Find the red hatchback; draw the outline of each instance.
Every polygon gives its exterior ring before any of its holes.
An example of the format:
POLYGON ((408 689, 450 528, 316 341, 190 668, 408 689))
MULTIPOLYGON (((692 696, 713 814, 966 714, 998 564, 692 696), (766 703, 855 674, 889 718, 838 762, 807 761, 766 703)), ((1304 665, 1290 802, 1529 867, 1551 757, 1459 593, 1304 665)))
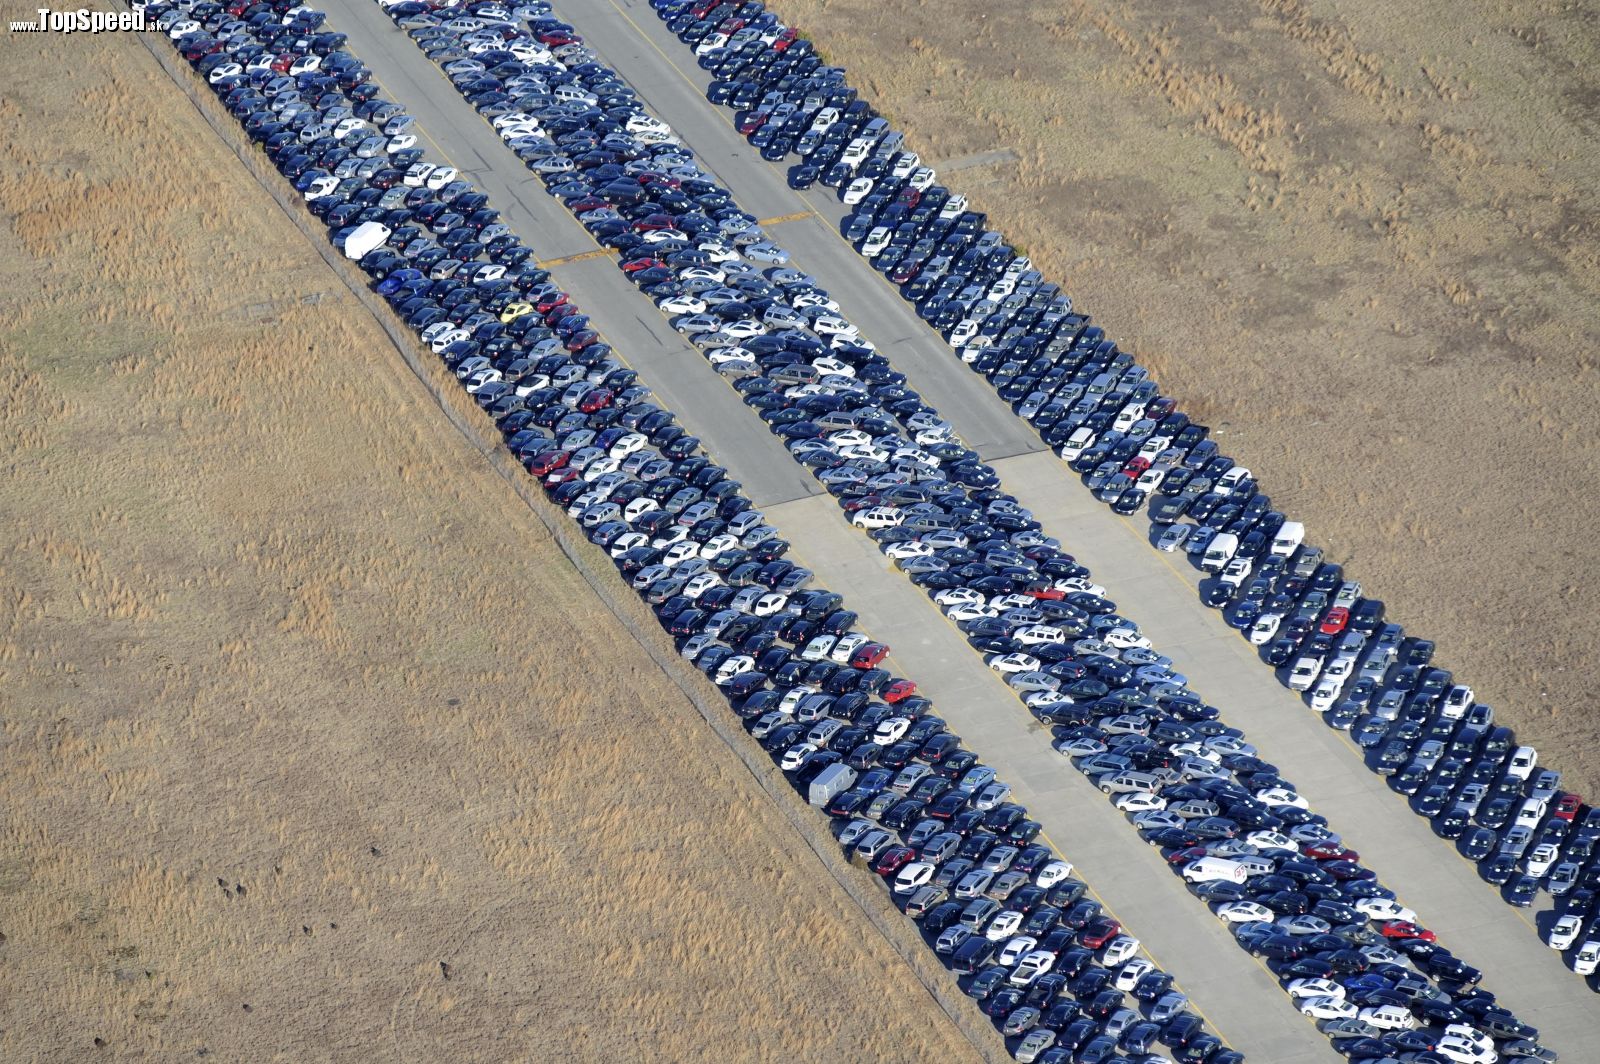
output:
POLYGON ((884 876, 892 875, 915 858, 915 851, 905 846, 895 846, 885 851, 874 861, 872 866, 875 871, 884 876))
POLYGON ((856 649, 851 655, 849 663, 853 668, 864 670, 874 668, 884 659, 890 650, 885 644, 869 642, 856 649))
POLYGON ((1380 930, 1384 937, 1395 940, 1417 940, 1432 943, 1436 941, 1435 933, 1412 922, 1396 920, 1387 922, 1381 925, 1380 930))
POLYGON ((1335 635, 1344 631, 1349 621, 1349 610, 1342 606, 1334 606, 1327 612, 1318 629, 1322 634, 1335 635))
POLYGON ((881 694, 883 701, 889 704, 895 704, 914 694, 917 688, 915 682, 904 679, 895 679, 889 683, 882 689, 881 694))
POLYGON ((1121 924, 1111 917, 1100 916, 1089 922, 1079 934, 1079 942, 1088 949, 1100 949, 1121 931, 1121 924))

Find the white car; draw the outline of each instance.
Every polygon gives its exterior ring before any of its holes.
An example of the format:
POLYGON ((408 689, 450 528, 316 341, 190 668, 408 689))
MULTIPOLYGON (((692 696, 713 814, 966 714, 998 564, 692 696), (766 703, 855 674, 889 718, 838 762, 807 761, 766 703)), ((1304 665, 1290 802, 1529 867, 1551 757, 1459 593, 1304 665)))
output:
POLYGON ((817 747, 809 742, 801 742, 787 749, 782 756, 780 763, 781 770, 787 772, 795 771, 801 767, 811 754, 815 753, 817 747))
POLYGON ((1285 787, 1268 787, 1255 793, 1254 797, 1259 801, 1271 806, 1292 806, 1302 809, 1307 809, 1310 803, 1296 792, 1285 787))
POLYGON ((1416 912, 1392 900, 1381 898, 1364 898, 1352 902, 1353 907, 1375 922, 1399 921, 1416 922, 1416 912))
POLYGON ((1007 980, 1014 987, 1027 987, 1052 969, 1057 955, 1045 950, 1036 950, 1027 954, 1019 961, 1007 980))
POLYGON ((1495 1064, 1500 1058, 1495 1050, 1461 1037, 1447 1035, 1434 1044, 1432 1052, 1455 1064, 1495 1064))
POLYGON ((829 660, 839 664, 847 664, 856 650, 865 645, 869 641, 864 634, 857 632, 850 632, 839 637, 828 652, 829 660))
POLYGON ((718 667, 714 680, 717 685, 726 685, 730 683, 738 676, 753 669, 755 663, 753 658, 748 655, 737 655, 726 660, 718 667))
POLYGON ((1287 990, 1292 998, 1331 997, 1343 1000, 1346 995, 1346 989, 1341 985, 1326 978, 1296 978, 1288 985, 1287 990))
POLYGON ((1140 957, 1134 957, 1117 969, 1114 981, 1115 987, 1125 993, 1130 992, 1144 975, 1154 970, 1154 964, 1146 958, 1140 957))
POLYGON ((1323 660, 1311 655, 1303 655, 1295 661, 1287 681, 1287 686, 1292 690, 1304 692, 1310 689, 1316 680, 1321 670, 1323 660))
POLYGON ((991 669, 1002 674, 1012 674, 1035 671, 1040 668, 1041 663, 1039 659, 1029 654, 1017 652, 990 657, 988 664, 991 669))
POLYGON ((1331 1020, 1352 1018, 1357 1016, 1358 1011, 1355 1006, 1339 998, 1331 996, 1319 996, 1302 999, 1298 1004, 1299 1012, 1317 1020, 1331 1020))
POLYGON ((1574 956, 1572 966, 1575 973, 1584 976, 1592 975, 1600 966, 1600 939, 1590 938, 1583 942, 1574 956))
POLYGON ((1108 968, 1114 968, 1133 958, 1140 948, 1140 941, 1132 936, 1120 933, 1104 946, 1101 953, 1101 964, 1108 968))
POLYGON ((1266 613, 1259 616, 1251 625, 1248 637, 1251 644, 1259 646, 1268 644, 1275 638, 1282 621, 1282 615, 1277 613, 1266 613))
POLYGON ((1136 629, 1127 627, 1118 627, 1101 634, 1104 641, 1119 649, 1126 649, 1135 648, 1148 649, 1151 645, 1151 641, 1136 629))
POLYGON ((844 192, 842 199, 845 204, 850 205, 858 204, 871 192, 875 182, 872 178, 863 177, 852 180, 844 192))
POLYGON ((1529 746, 1521 746, 1514 750, 1507 765, 1507 774, 1521 780, 1526 780, 1536 766, 1538 758, 1537 751, 1529 746))
POLYGON ((1254 565, 1253 560, 1248 557, 1234 557, 1224 567, 1219 577, 1220 582, 1224 585, 1238 589, 1250 575, 1254 565))
POLYGON ((1016 934, 1025 918, 1025 914, 1017 910, 1004 910, 996 916, 994 920, 985 931, 985 936, 991 941, 999 941, 1010 937, 1016 934))
POLYGON ((998 617, 1000 611, 985 603, 963 603, 951 608, 946 615, 953 621, 959 623, 982 619, 998 617))
MULTIPOLYGON (((1225 922, 1232 924, 1265 922, 1270 924, 1275 918, 1275 914, 1264 906, 1256 902, 1242 900, 1223 904, 1216 909, 1217 916, 1225 922)), ((1289 993, 1295 993, 1292 985, 1289 993)))
POLYGON ((1418 1024, 1416 1017, 1407 1009, 1397 1005, 1383 1005, 1360 1010, 1359 1019, 1380 1030, 1408 1030, 1416 1028, 1418 1024))
POLYGON ((861 510, 851 515, 851 523, 856 527, 869 530, 896 527, 904 521, 905 516, 898 507, 886 506, 877 506, 861 510))
POLYGON ((705 313, 706 305, 704 301, 690 295, 674 295, 663 298, 657 305, 664 313, 672 314, 695 315, 705 313))
POLYGON ((1582 920, 1578 915, 1568 914, 1557 919, 1552 926, 1547 941, 1548 945, 1554 949, 1563 952, 1571 947, 1582 930, 1582 920))
POLYGON ((1074 866, 1068 862, 1061 860, 1052 860, 1039 869, 1035 876, 1035 884, 1046 889, 1054 886, 1070 877, 1074 866))
POLYGON ((1114 803, 1117 808, 1125 812, 1135 813, 1159 810, 1165 809, 1167 802, 1157 794, 1149 791, 1133 791, 1120 794, 1115 798, 1114 803))
POLYGON ((917 861, 906 865, 896 875, 893 886, 893 893, 900 895, 909 895, 930 882, 936 870, 935 866, 928 862, 917 861))
POLYGON ((1309 704, 1311 709, 1320 713, 1325 713, 1335 705, 1342 691, 1343 681, 1338 678, 1324 675, 1309 693, 1309 704))
POLYGON ((892 717, 879 722, 874 728, 871 741, 883 747, 887 747, 899 741, 906 734, 912 722, 906 717, 892 717))
POLYGON ((1034 936, 1024 935, 1017 935, 1006 942, 996 957, 995 963, 1009 968, 1020 962, 1022 958, 1035 949, 1038 940, 1034 936))
POLYGON ((1552 843, 1540 843, 1531 850, 1525 859, 1525 867, 1528 875, 1538 878, 1544 877, 1549 871, 1559 856, 1559 851, 1556 845, 1552 843))

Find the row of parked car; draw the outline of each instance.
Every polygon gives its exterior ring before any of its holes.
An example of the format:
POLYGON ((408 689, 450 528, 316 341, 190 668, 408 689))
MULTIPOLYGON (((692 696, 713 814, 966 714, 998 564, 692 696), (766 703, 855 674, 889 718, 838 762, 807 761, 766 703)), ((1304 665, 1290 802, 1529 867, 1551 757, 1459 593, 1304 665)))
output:
MULTIPOLYGON (((918 455, 918 450, 952 443, 948 425, 904 388, 904 383, 841 316, 827 293, 796 271, 776 269, 764 278, 752 263, 782 262, 786 257, 756 229, 752 215, 738 213, 729 195, 682 158, 670 129, 638 108, 613 99, 622 81, 581 54, 559 60, 606 109, 592 120, 589 137, 572 130, 546 137, 527 125, 532 114, 517 101, 490 100, 488 117, 503 130, 512 123, 522 130, 519 151, 536 152, 549 186, 602 241, 623 251, 621 266, 706 350, 714 365, 738 379, 745 396, 766 413, 789 414, 799 402, 801 416, 767 419, 866 527, 874 528, 891 550, 904 544, 901 563, 934 556, 928 541, 903 526, 900 505, 858 505, 884 487, 920 487, 918 502, 937 498, 959 507, 962 495, 1017 520, 1013 540, 990 549, 1039 548, 1045 561, 1062 558, 1016 501, 970 482, 988 472, 969 452, 944 455, 945 463, 975 467, 955 476, 940 468, 939 454, 918 455), (653 143, 628 143, 630 129, 651 131, 653 143), (904 409, 867 407, 885 392, 904 409), (876 437, 859 426, 867 417, 883 423, 876 437)), ((447 53, 466 50, 467 25, 445 30, 406 4, 397 16, 443 64, 447 74, 481 91, 484 71, 447 53)), ((1025 588, 995 588, 999 595, 1020 595, 1030 608, 1050 602, 1087 619, 1113 614, 1085 585, 1056 587, 1034 570, 1025 588), (1087 591, 1077 606, 1064 599, 1087 591)), ((879 801, 877 813, 901 829, 930 805, 901 790, 886 796, 848 790, 829 802, 831 809, 847 815, 879 801)), ((1129 652, 1148 651, 1148 641, 1120 619, 1110 615, 1102 630, 1129 652)), ((1142 666, 1147 684, 1172 684, 1171 663, 1152 660, 1142 666)), ((1065 633, 1035 620, 1028 635, 1064 650, 1065 633)), ((1008 669, 1018 651, 996 651, 996 668, 1058 680, 1040 669, 1008 669)), ((577 44, 570 27, 534 20, 532 30, 561 33, 577 44)), ((934 501, 913 514, 961 518, 934 501)), ((796 764, 815 751, 809 736, 790 756, 796 764)), ((873 765, 870 748, 849 769, 873 765)), ((778 727, 778 718, 764 716, 757 728, 778 727)), ((918 575, 943 573, 947 566, 918 568, 918 575)), ((959 579, 942 590, 968 590, 959 579)), ((1086 575, 1076 571, 1062 579, 1083 581, 1086 575)), ((1030 694, 1059 690, 1047 683, 1030 694)))
MULTIPOLYGON (((847 825, 840 837, 890 883, 909 914, 924 920, 930 944, 955 923, 1016 952, 1012 937, 994 933, 1022 916, 1038 934, 1028 962, 986 965, 977 992, 1026 1060, 1044 1053, 1060 1037, 1085 1046, 1129 1046, 1162 1037, 1187 1061, 1238 1062, 1189 1012, 1170 981, 1142 1014, 1112 987, 1137 946, 1125 936, 1102 955, 1098 906, 1081 902, 1086 887, 1051 849, 1031 841, 1038 829, 991 770, 961 746, 910 682, 879 667, 887 649, 855 630, 855 615, 784 556, 789 547, 730 479, 616 359, 604 341, 469 183, 411 153, 408 115, 375 91, 368 70, 321 30, 322 16, 284 0, 224 6, 182 0, 145 9, 329 228, 329 238, 373 278, 374 286, 496 422, 513 452, 651 605, 684 654, 718 686, 807 795, 846 822, 835 798, 847 792, 871 798, 873 835, 847 825), (921 870, 948 861, 958 851, 1013 872, 1004 889, 991 885, 983 901, 1008 906, 1005 918, 949 904, 950 891, 921 870), (935 792, 950 813, 934 832, 919 822, 892 829, 901 794, 935 792), (860 777, 845 761, 869 736, 883 741, 860 777)), ((532 6, 520 18, 544 17, 532 6)))
MULTIPOLYGON (((1347 695, 1341 683, 1342 655, 1306 632, 1277 628, 1304 606, 1285 601, 1252 571, 1273 542, 1291 541, 1294 564, 1318 567, 1321 551, 1301 547, 1304 528, 1273 509, 1247 472, 1219 452, 1204 426, 1191 423, 1139 368, 995 232, 981 227, 974 240, 966 201, 935 182, 932 171, 903 148, 903 138, 861 102, 833 68, 799 67, 789 57, 804 40, 756 4, 663 0, 655 8, 713 75, 708 97, 735 110, 736 125, 770 161, 799 156, 790 183, 804 188, 819 180, 836 188, 851 210, 844 233, 978 372, 1081 474, 1096 497, 1128 516, 1147 506, 1161 548, 1189 547, 1192 558, 1224 554, 1228 560, 1202 594, 1264 648, 1261 655, 1335 727, 1367 726, 1358 735, 1376 735, 1393 716, 1367 715, 1367 703, 1383 701, 1358 683, 1347 695)), ((1577 847, 1569 851, 1553 818, 1544 822, 1541 858, 1517 866, 1506 898, 1518 905, 1532 897, 1527 881, 1567 896, 1564 911, 1584 921, 1593 917, 1593 894, 1572 892, 1575 884, 1595 886, 1587 832, 1576 833, 1577 847)), ((1436 809, 1440 789, 1454 782, 1449 765, 1442 777, 1429 780, 1417 808, 1451 838, 1470 802, 1453 793, 1436 809)), ((1417 724, 1443 732, 1452 719, 1443 703, 1424 713, 1425 698, 1406 707, 1417 724)), ((1496 839, 1483 854, 1485 879, 1506 883, 1506 851, 1496 839)), ((1383 620, 1383 603, 1358 596, 1339 608, 1357 620, 1383 620)), ((1548 804, 1565 810, 1582 800, 1559 791, 1548 804)), ((1420 746, 1440 738, 1419 739, 1403 722, 1396 737, 1420 746)), ((1484 848, 1477 834, 1461 850, 1471 856, 1484 848)), ((1576 971, 1591 971, 1586 954, 1572 957, 1576 971)), ((1536 798, 1531 785, 1518 801, 1536 798)))

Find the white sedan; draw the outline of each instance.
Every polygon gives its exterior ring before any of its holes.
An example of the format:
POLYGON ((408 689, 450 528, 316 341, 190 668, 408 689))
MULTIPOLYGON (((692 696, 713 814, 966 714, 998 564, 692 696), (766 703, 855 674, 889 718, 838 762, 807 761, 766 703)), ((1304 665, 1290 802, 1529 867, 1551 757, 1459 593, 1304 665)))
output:
POLYGON ((846 189, 842 197, 844 204, 853 205, 860 203, 871 192, 875 182, 872 178, 863 177, 852 180, 846 189))
POLYGON ((1106 968, 1114 968, 1126 962, 1136 954, 1140 946, 1140 940, 1125 934, 1120 934, 1115 937, 1102 949, 1101 962, 1106 968))
POLYGON ((664 313, 689 315, 702 314, 706 309, 706 303, 702 300, 690 295, 674 295, 663 298, 657 305, 664 313))
POLYGON ((1582 918, 1573 914, 1567 914, 1557 919, 1552 926, 1547 941, 1550 947, 1559 951, 1564 951, 1570 948, 1576 940, 1582 929, 1582 918))
POLYGON ((995 962, 1006 967, 1011 967, 1018 963, 1021 959, 1037 947, 1037 938, 1027 935, 1017 935, 1007 941, 1000 951, 995 962))
POLYGON ((1167 802, 1156 793, 1148 791, 1132 791, 1119 794, 1113 802, 1117 808, 1125 812, 1135 813, 1162 810, 1166 808, 1167 802))
POLYGON ((1052 860, 1039 869, 1035 876, 1036 885, 1046 889, 1054 886, 1070 877, 1074 866, 1068 862, 1061 860, 1052 860))
POLYGON ((1114 983, 1117 989, 1126 993, 1131 991, 1144 975, 1154 970, 1154 963, 1142 957, 1136 957, 1126 962, 1116 973, 1114 983))
POLYGON ((1346 989, 1341 985, 1326 978, 1296 978, 1286 988, 1291 997, 1298 998, 1332 997, 1342 1000, 1346 995, 1346 989))
POLYGON ((1332 1020, 1352 1018, 1357 1016, 1358 1011, 1355 1006, 1339 998, 1331 996, 1318 996, 1302 999, 1298 1006, 1302 1014, 1317 1020, 1332 1020))
MULTIPOLYGON (((1275 918, 1275 914, 1269 909, 1257 902, 1241 900, 1224 904, 1216 908, 1216 915, 1225 922, 1232 924, 1255 923, 1271 923, 1275 918)), ((1294 992, 1291 986, 1290 994, 1294 992)))
POLYGON ((894 881, 893 892, 898 895, 909 895, 929 883, 937 869, 932 863, 919 861, 908 864, 899 871, 894 881))

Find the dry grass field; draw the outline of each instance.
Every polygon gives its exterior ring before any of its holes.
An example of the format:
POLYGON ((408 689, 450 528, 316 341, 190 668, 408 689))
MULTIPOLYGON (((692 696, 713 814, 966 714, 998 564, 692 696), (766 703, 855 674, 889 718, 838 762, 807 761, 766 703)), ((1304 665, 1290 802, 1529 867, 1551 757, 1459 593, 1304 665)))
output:
POLYGON ((1289 0, 1074 0, 969 4, 940 0, 774 0, 779 12, 806 32, 936 163, 1009 148, 1016 160, 945 173, 1027 251, 1165 384, 1320 542, 1415 632, 1438 640, 1438 660, 1463 677, 1583 792, 1600 793, 1600 716, 1590 702, 1599 661, 1600 584, 1593 579, 1600 492, 1600 79, 1600 13, 1591 3, 1289 0))
POLYGON ((973 1051, 743 767, 627 633, 517 498, 449 425, 372 321, 131 37, 7 39, 0 133, 0 440, 0 1060, 360 1061, 972 1059, 973 1051))

